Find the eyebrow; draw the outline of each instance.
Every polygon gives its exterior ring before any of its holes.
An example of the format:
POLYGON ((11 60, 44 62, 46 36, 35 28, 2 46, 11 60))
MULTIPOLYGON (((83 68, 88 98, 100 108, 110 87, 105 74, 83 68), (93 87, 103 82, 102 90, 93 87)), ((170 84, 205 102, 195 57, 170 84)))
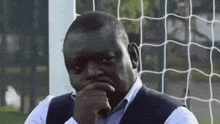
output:
POLYGON ((76 61, 82 59, 90 59, 94 58, 109 57, 119 56, 121 55, 121 51, 120 50, 112 51, 102 50, 104 51, 97 52, 99 53, 87 52, 81 51, 74 53, 76 54, 72 56, 68 56, 68 55, 64 53, 66 58, 67 58, 71 61, 76 61), (112 53, 114 54, 111 54, 112 53))

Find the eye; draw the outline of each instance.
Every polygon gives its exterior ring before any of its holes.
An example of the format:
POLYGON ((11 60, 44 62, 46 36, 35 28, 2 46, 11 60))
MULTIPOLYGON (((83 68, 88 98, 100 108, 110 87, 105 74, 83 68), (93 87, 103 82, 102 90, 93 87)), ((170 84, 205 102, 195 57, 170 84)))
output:
POLYGON ((78 71, 82 70, 82 67, 78 66, 76 66, 75 65, 74 70, 78 71))
POLYGON ((79 64, 69 64, 67 67, 68 71, 73 73, 76 74, 80 74, 82 72, 83 68, 84 67, 79 64))
POLYGON ((102 63, 105 64, 109 65, 114 63, 116 61, 115 58, 111 57, 107 58, 103 58, 102 60, 102 63))
POLYGON ((83 67, 77 65, 73 65, 75 66, 71 66, 73 67, 69 70, 71 71, 75 74, 80 74, 82 72, 83 68, 83 67))
POLYGON ((80 57, 76 58, 75 58, 71 60, 66 59, 65 63, 68 71, 69 72, 76 74, 80 74, 84 69, 88 61, 88 60, 84 58, 78 58, 80 57))

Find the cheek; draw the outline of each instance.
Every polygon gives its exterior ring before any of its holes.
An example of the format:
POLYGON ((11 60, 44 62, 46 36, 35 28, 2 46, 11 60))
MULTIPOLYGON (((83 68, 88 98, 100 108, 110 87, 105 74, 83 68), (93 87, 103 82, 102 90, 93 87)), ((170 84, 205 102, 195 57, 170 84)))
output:
POLYGON ((122 71, 123 70, 121 74, 120 72, 120 77, 121 77, 126 88, 126 90, 131 89, 129 88, 133 85, 134 81, 134 74, 135 76, 134 72, 130 59, 131 58, 128 58, 124 57, 122 61, 122 63, 121 67, 123 67, 122 71))
POLYGON ((69 74, 70 82, 72 86, 76 91, 80 90, 80 86, 81 87, 79 82, 80 82, 79 78, 80 79, 78 76, 74 76, 71 74, 69 74))

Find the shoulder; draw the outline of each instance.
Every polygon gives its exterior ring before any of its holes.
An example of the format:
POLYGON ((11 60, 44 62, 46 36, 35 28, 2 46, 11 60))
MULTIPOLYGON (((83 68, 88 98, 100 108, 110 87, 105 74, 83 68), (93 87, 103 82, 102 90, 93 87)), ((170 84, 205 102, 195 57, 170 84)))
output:
POLYGON ((139 97, 137 94, 137 98, 138 97, 149 104, 160 108, 162 107, 164 108, 165 106, 169 108, 174 110, 175 109, 179 106, 186 106, 183 103, 176 99, 175 99, 168 95, 157 91, 146 87, 147 86, 143 86, 140 90, 139 93, 139 97))
POLYGON ((177 107, 179 108, 175 109, 166 121, 165 124, 198 124, 198 122, 196 118, 192 112, 190 111, 185 107, 177 107))
POLYGON ((192 112, 188 110, 188 109, 185 105, 185 104, 178 100, 173 98, 170 96, 151 89, 145 87, 144 90, 145 98, 143 99, 148 99, 150 100, 146 100, 145 103, 148 102, 147 104, 149 107, 149 103, 153 114, 157 113, 156 114, 157 117, 166 117, 166 123, 164 124, 192 124, 190 123, 196 124, 198 123, 196 118, 192 112))
POLYGON ((74 101, 71 96, 72 94, 73 93, 69 93, 67 94, 66 94, 59 96, 53 98, 50 103, 48 111, 47 117, 46 119, 47 123, 54 123, 52 124, 59 123, 63 123, 71 117, 72 117, 73 113, 74 105, 74 101))
POLYGON ((45 124, 46 122, 47 110, 48 112, 49 105, 51 101, 51 100, 55 97, 50 95, 46 97, 43 101, 39 102, 39 105, 36 107, 35 108, 29 115, 25 122, 25 124, 27 124, 35 122, 45 124))
POLYGON ((123 121, 127 123, 131 122, 134 123, 156 123, 154 124, 164 123, 169 116, 177 107, 183 106, 185 105, 181 102, 175 99, 174 99, 167 95, 148 88, 145 86, 143 86, 138 92, 136 96, 129 106, 125 113, 123 121))
POLYGON ((71 96, 72 94, 73 93, 69 93, 67 94, 61 95, 53 98, 50 103, 49 108, 50 111, 48 111, 48 113, 51 112, 58 111, 60 110, 58 109, 68 109, 73 106, 73 103, 74 101, 71 96))
POLYGON ((68 93, 66 94, 62 94, 64 95, 57 96, 52 99, 50 104, 52 104, 50 106, 54 104, 55 105, 61 105, 65 104, 69 102, 72 102, 73 100, 71 97, 72 93, 68 93))

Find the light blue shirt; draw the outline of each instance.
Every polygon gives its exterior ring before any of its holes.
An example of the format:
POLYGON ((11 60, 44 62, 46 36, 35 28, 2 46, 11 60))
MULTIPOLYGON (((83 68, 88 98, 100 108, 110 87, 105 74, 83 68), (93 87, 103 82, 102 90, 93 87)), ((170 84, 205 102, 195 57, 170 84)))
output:
MULTIPOLYGON (((142 82, 138 77, 136 81, 129 91, 122 101, 118 104, 109 116, 105 118, 99 118, 97 124, 119 124, 120 121, 130 103, 131 103, 142 86, 142 82)), ((198 124, 198 122, 193 113, 189 111, 186 107, 179 107, 175 109, 167 119, 165 123, 166 124, 198 124)), ((50 95, 44 100, 31 112, 26 121, 25 124, 46 124, 47 110, 48 112, 49 105, 51 101, 54 96, 50 96, 50 95)), ((65 122, 65 124, 77 124, 77 123, 72 116, 68 121, 65 122)), ((74 96, 73 94, 73 98, 74 100, 74 96)))

